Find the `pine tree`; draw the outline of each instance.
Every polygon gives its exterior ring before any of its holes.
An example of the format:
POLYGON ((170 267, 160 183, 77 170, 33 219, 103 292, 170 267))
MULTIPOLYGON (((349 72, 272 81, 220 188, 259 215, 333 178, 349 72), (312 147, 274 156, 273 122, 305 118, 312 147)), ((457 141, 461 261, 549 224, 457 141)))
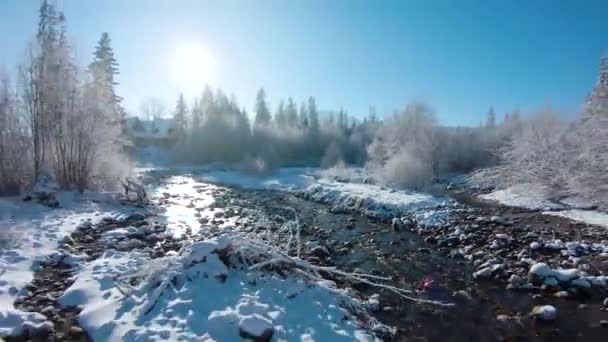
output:
POLYGON ((314 97, 310 96, 308 100, 308 108, 309 126, 310 130, 314 133, 318 133, 319 129, 319 118, 315 100, 314 97))
POLYGON ((270 123, 271 119, 271 115, 266 102, 266 97, 264 89, 260 88, 256 97, 256 101, 255 110, 256 114, 254 123, 256 127, 261 126, 266 126, 270 123))
POLYGON ((192 104, 191 117, 191 133, 196 132, 201 129, 202 121, 203 117, 202 119, 203 114, 201 106, 201 102, 197 99, 195 99, 193 106, 192 104))
POLYGON ((174 114, 174 118, 177 137, 179 139, 183 139, 187 130, 188 116, 188 112, 186 104, 183 94, 184 93, 180 93, 174 114))
POLYGON ((121 105, 122 98, 116 94, 115 87, 119 84, 114 77, 119 74, 118 63, 114 55, 114 52, 111 46, 111 42, 108 32, 103 32, 97 46, 95 49, 93 62, 89 66, 89 70, 93 78, 92 82, 94 86, 101 94, 102 98, 106 99, 108 104, 111 108, 114 116, 112 119, 117 121, 122 120, 125 114, 124 110, 121 105))
POLYGON ((288 100, 286 110, 286 120, 287 124, 291 127, 297 127, 298 125, 298 113, 296 104, 291 97, 288 100))
POLYGON ((494 110, 491 106, 487 114, 487 116, 486 127, 492 129, 496 127, 496 115, 494 110))
POLYGON ((308 129, 309 125, 309 119, 307 110, 306 105, 303 101, 300 106, 299 119, 299 127, 302 129, 308 129))
POLYGON ((275 119, 276 123, 279 127, 283 127, 287 125, 287 119, 285 109, 284 101, 282 100, 281 100, 277 108, 276 114, 275 115, 275 119))

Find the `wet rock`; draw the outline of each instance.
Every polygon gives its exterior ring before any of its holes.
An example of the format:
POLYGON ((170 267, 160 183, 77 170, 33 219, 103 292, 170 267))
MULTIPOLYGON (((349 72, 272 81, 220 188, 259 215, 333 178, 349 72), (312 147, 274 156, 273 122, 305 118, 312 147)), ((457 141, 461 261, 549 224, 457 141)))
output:
POLYGON ((501 314, 496 317, 496 320, 502 323, 508 323, 514 320, 515 320, 515 318, 511 316, 505 314, 501 314))
POLYGON ((368 309, 372 311, 375 311, 379 310, 380 306, 380 298, 379 294, 372 294, 365 303, 365 305, 368 309))
POLYGON ((474 279, 486 279, 491 277, 499 270, 503 268, 503 264, 494 264, 496 265, 491 265, 480 269, 473 274, 474 279))
POLYGON ((554 306, 548 305, 545 305, 541 306, 536 306, 532 309, 531 314, 531 316, 544 321, 550 321, 554 320, 557 316, 557 310, 554 306))
POLYGON ((606 297, 603 301, 603 306, 608 307, 608 297, 606 297))
POLYGON ((427 243, 435 243, 437 242, 437 238, 433 236, 429 236, 423 240, 427 243))
POLYGON ((575 279, 571 281, 571 285, 572 285, 579 288, 583 288, 587 289, 591 287, 591 283, 585 279, 579 278, 580 279, 575 279))
POLYGON ((559 291, 554 294, 554 296, 557 298, 568 298, 570 295, 570 293, 566 291, 559 291))
POLYGON ((556 278, 552 277, 548 277, 543 280, 543 285, 550 287, 556 287, 559 285, 559 281, 556 278))
POLYGON ((604 327, 608 327, 608 320, 601 320, 599 323, 600 326, 604 327))
POLYGON ((399 231, 401 228, 401 223, 400 219, 395 217, 395 218, 392 219, 391 227, 393 231, 399 231))
POLYGON ((523 278, 516 274, 514 274, 509 277, 508 282, 509 286, 513 288, 518 288, 524 284, 525 282, 523 278))
POLYGON ((76 326, 72 326, 69 331, 69 333, 68 333, 71 338, 78 339, 84 336, 85 335, 85 331, 80 327, 76 326))
POLYGON ((133 213, 129 215, 121 220, 123 222, 130 222, 141 221, 145 220, 146 216, 140 213, 133 213))
POLYGON ((244 317, 240 319, 239 326, 239 333, 241 337, 250 339, 256 342, 270 342, 274 333, 274 329, 271 321, 257 314, 253 314, 244 317))
POLYGON ((320 245, 313 247, 310 251, 310 253, 316 256, 321 258, 330 255, 330 253, 328 249, 324 246, 321 246, 320 245))

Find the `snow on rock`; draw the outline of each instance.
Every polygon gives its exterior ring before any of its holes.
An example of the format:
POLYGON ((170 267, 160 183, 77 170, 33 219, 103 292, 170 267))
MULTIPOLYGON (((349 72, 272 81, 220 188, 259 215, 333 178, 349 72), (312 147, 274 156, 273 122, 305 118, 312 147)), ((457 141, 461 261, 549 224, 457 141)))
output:
POLYGON ((116 215, 124 210, 131 210, 116 201, 108 194, 86 192, 82 194, 67 192, 56 192, 55 197, 60 204, 60 208, 51 208, 30 201, 25 202, 19 197, 0 197, 0 335, 18 334, 25 329, 48 329, 48 323, 43 324, 44 316, 16 309, 12 303, 32 280, 34 271, 39 259, 60 260, 74 267, 84 262, 82 257, 66 253, 56 253, 57 246, 80 226, 89 226, 107 216, 116 215))
POLYGON ((242 337, 246 338, 250 338, 256 341, 262 342, 263 341, 270 341, 273 335, 274 331, 272 321, 260 315, 256 314, 246 315, 241 318, 239 322, 239 332, 242 337))
POLYGON ((367 341, 378 340, 359 326, 358 319, 346 309, 351 302, 336 289, 295 277, 253 270, 231 263, 232 268, 226 266, 219 256, 232 247, 231 242, 234 237, 222 236, 194 243, 189 247, 185 247, 180 254, 151 260, 146 253, 107 251, 100 257, 85 266, 74 283, 59 300, 62 305, 77 305, 84 308, 78 317, 79 323, 95 341, 152 341, 175 340, 237 341, 243 336, 257 341, 313 339, 319 341, 367 341))
POLYGON ((532 316, 545 321, 550 321, 554 320, 557 316, 557 310, 554 306, 548 305, 545 305, 541 306, 535 306, 532 310, 531 314, 532 316))
POLYGON ((537 263, 532 265, 529 271, 529 274, 532 279, 539 279, 547 285, 556 286, 563 282, 574 286, 583 287, 591 287, 591 285, 600 286, 602 285, 602 278, 596 279, 596 277, 581 277, 581 272, 577 269, 553 269, 544 263, 537 263))

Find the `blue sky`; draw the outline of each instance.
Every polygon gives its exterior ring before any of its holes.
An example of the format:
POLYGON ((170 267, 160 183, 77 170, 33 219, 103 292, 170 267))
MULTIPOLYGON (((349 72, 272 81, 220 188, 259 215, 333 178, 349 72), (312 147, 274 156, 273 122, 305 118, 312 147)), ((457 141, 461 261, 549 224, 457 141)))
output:
MULTIPOLYGON (((441 122, 450 125, 477 125, 491 105, 500 114, 516 108, 529 112, 549 105, 568 113, 576 113, 595 80, 599 56, 608 46, 608 27, 605 16, 608 11, 608 1, 597 0, 563 1, 537 0, 425 0, 382 1, 344 0, 309 1, 99 0, 56 0, 67 16, 69 30, 81 61, 86 63, 101 32, 109 31, 121 69, 119 90, 129 111, 136 113, 142 100, 151 96, 163 98, 171 108, 180 90, 191 96, 202 91, 204 84, 177 84, 171 62, 179 45, 203 45, 215 62, 213 84, 237 96, 241 104, 251 110, 258 87, 265 86, 273 108, 281 97, 292 96, 299 101, 314 94, 321 109, 336 109, 342 106, 352 115, 365 115, 370 105, 375 105, 379 114, 389 113, 413 100, 423 100, 435 109, 441 122)), ((35 31, 39 2, 35 0, 0 0, 0 63, 8 68, 15 65, 35 31)))

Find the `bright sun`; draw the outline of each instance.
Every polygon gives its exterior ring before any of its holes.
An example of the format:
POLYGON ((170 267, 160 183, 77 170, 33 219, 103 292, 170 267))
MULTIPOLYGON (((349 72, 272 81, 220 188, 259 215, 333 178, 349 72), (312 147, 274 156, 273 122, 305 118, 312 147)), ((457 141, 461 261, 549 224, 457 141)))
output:
POLYGON ((197 93, 201 91, 206 84, 213 84, 215 80, 215 61, 212 55, 208 49, 201 45, 193 43, 179 45, 175 51, 171 62, 172 74, 177 86, 185 93, 197 93))

